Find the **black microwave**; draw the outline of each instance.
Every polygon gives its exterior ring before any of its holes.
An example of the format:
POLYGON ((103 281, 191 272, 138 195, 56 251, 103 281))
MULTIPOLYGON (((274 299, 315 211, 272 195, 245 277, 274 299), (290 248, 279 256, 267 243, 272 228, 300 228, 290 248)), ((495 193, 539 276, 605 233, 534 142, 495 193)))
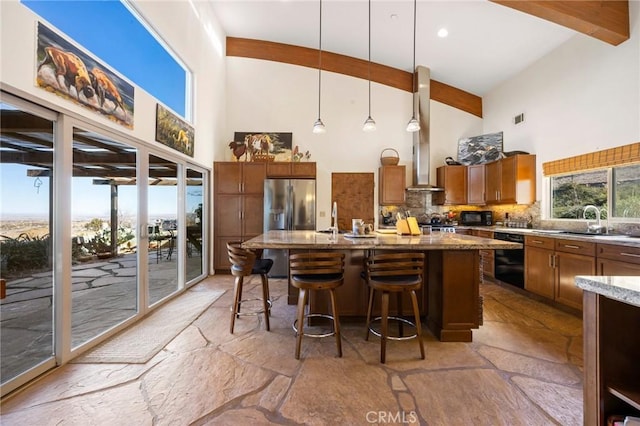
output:
POLYGON ((460 214, 460 221, 461 225, 474 226, 491 226, 493 223, 493 215, 492 211, 462 211, 460 214))

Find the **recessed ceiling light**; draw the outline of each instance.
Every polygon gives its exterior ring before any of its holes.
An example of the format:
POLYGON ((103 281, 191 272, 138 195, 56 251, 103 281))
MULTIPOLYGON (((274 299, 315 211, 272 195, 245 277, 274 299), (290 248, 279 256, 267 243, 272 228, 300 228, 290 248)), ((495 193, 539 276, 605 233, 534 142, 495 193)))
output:
POLYGON ((391 14, 390 17, 393 21, 394 20, 398 18, 398 15, 394 13, 395 14, 391 14))
POLYGON ((448 36, 448 30, 446 28, 442 28, 438 31, 437 35, 441 38, 444 38, 448 36))

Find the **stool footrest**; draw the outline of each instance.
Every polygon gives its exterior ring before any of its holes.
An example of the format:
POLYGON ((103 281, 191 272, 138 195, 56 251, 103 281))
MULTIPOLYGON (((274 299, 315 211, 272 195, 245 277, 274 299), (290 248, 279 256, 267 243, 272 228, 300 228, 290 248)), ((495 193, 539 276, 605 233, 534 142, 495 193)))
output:
MULTIPOLYGON (((332 315, 316 313, 306 314, 303 319, 314 318, 324 318, 329 320, 334 321, 334 317, 332 315)), ((318 338, 324 337, 335 336, 335 327, 334 331, 326 333, 306 333, 308 332, 303 333, 303 336, 318 338)), ((292 325, 292 328, 297 334, 298 332, 297 324, 298 320, 296 319, 292 325)))
MULTIPOLYGON (((401 322, 410 326, 416 328, 415 323, 404 318, 400 317, 393 316, 389 316, 388 319, 390 321, 396 321, 401 322)), ((397 341, 414 339, 419 336, 415 333, 407 336, 387 336, 386 338, 389 340, 397 340, 397 341)), ((368 325, 369 331, 377 337, 381 337, 381 333, 372 327, 371 323, 381 320, 381 317, 374 317, 368 325)))

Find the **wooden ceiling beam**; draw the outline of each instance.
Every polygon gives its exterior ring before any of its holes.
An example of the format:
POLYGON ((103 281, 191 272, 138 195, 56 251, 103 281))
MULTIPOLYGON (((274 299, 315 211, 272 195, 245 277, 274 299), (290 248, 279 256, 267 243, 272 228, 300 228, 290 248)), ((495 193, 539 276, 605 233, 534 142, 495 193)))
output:
MULTIPOLYGON (((308 67, 317 69, 319 64, 319 50, 279 43, 250 39, 227 37, 226 42, 226 56, 232 56, 266 60, 308 67)), ((473 94, 431 79, 431 99, 438 101, 482 118, 482 98, 473 94)), ((322 50, 322 70, 364 79, 369 79, 368 66, 368 61, 322 50)), ((412 92, 412 73, 380 64, 371 63, 371 81, 409 92, 412 92)))
POLYGON ((629 39, 630 35, 629 8, 628 0, 575 1, 571 0, 530 0, 526 1, 518 0, 490 0, 493 2, 555 23, 585 34, 615 46, 629 39))

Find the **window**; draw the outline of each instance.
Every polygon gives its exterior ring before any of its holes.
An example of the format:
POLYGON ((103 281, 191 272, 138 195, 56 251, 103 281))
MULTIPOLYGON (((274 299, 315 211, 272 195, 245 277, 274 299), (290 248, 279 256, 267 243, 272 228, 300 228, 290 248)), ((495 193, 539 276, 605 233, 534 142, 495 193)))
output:
POLYGON ((168 51, 165 45, 156 34, 152 34, 138 19, 121 1, 58 1, 22 0, 23 4, 54 25, 81 46, 104 61, 112 68, 148 92, 181 116, 186 117, 188 85, 190 81, 186 67, 177 59, 177 55, 168 51), (99 16, 99 20, 89 18, 99 16))
POLYGON ((640 164, 613 168, 613 193, 612 214, 614 217, 627 218, 640 218, 640 164))
MULTIPOLYGON (((640 164, 635 164, 564 175, 552 176, 551 181, 552 200, 551 207, 551 219, 583 219, 583 213, 585 205, 594 205, 601 210, 603 219, 610 218, 623 219, 640 219, 640 164)), ((588 211, 586 219, 596 218, 594 212, 588 211)))

